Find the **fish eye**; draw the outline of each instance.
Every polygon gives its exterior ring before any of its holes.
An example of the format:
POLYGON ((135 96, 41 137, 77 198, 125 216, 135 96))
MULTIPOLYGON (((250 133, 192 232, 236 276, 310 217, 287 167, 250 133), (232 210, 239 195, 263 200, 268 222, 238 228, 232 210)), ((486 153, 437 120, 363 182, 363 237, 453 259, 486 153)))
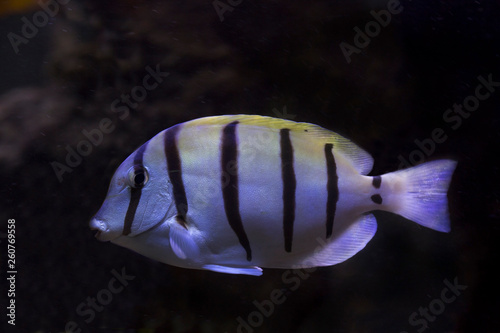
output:
POLYGON ((149 177, 147 171, 144 167, 140 166, 135 166, 129 170, 129 185, 133 188, 140 188, 144 186, 145 186, 148 181, 149 177))

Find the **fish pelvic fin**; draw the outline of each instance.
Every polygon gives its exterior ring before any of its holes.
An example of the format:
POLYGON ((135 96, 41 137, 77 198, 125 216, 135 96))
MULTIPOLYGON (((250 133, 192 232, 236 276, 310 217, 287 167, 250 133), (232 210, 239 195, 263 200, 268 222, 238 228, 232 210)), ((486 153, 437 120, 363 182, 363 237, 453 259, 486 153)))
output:
POLYGON ((207 264, 207 265, 202 266, 202 268, 208 270, 221 273, 232 274, 237 274, 257 276, 261 276, 262 274, 262 270, 261 268, 256 266, 240 267, 236 267, 226 266, 211 264, 207 264))
POLYGON ((457 162, 452 160, 437 160, 381 176, 385 179, 392 181, 393 185, 392 202, 388 210, 400 215, 421 225, 440 232, 450 232, 450 224, 447 195, 449 185, 456 166, 457 162))

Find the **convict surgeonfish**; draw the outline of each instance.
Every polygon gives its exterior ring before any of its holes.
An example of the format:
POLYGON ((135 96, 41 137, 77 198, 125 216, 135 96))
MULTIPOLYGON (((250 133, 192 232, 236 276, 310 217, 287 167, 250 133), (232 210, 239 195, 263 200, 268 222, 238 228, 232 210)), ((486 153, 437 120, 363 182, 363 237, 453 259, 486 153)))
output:
POLYGON ((371 211, 380 210, 392 212, 436 231, 449 232, 450 226, 448 212, 447 191, 456 162, 452 160, 437 160, 406 169, 376 176, 366 176, 372 170, 373 160, 369 154, 344 137, 316 125, 260 116, 235 115, 201 118, 176 125, 161 132, 140 147, 119 166, 112 179, 106 199, 89 224, 99 240, 112 242, 164 263, 181 267, 236 274, 261 275, 263 268, 301 268, 333 265, 344 261, 363 249, 376 232, 377 224, 371 211))

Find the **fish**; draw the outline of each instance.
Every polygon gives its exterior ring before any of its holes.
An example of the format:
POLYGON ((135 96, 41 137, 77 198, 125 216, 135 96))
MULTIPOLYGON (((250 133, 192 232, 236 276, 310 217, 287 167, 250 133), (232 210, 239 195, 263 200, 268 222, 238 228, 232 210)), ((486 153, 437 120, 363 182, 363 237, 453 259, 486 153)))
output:
POLYGON ((200 118, 181 123, 162 131, 138 148, 119 166, 111 179, 107 195, 101 207, 89 223, 98 240, 111 242, 157 261, 182 268, 208 270, 222 273, 261 276, 264 268, 293 269, 331 266, 345 261, 363 249, 376 233, 377 223, 372 211, 382 210, 397 214, 422 226, 441 232, 450 232, 447 192, 457 161, 450 159, 440 159, 381 175, 368 176, 373 166, 373 158, 355 143, 332 131, 313 124, 256 115, 225 115, 200 118))

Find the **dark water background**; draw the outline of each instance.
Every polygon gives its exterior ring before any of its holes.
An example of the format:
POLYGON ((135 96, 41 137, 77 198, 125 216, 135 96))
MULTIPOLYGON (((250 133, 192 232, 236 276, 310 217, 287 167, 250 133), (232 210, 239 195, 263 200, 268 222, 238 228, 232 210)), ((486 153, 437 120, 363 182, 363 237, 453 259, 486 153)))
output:
POLYGON ((206 332, 500 332, 499 254, 500 206, 499 196, 500 85, 492 86, 487 97, 462 116, 446 117, 454 104, 473 101, 481 77, 500 83, 500 5, 498 1, 401 1, 402 11, 377 33, 347 61, 339 45, 343 42, 354 46, 355 26, 364 31, 366 24, 375 19, 369 11, 387 9, 386 1, 232 1, 232 11, 225 11, 222 22, 211 1, 61 1, 53 16, 44 24, 41 5, 33 3, 18 12, 5 9, 10 1, 0 3, 0 174, 1 332, 206 332), (346 135, 374 156, 373 176, 401 168, 401 159, 417 162, 421 159, 454 158, 459 161, 449 192, 452 231, 448 234, 437 233, 390 214, 377 213, 378 232, 366 248, 350 260, 336 266, 317 269, 311 273, 266 269, 262 277, 236 276, 182 269, 161 264, 109 243, 97 242, 87 223, 103 201, 114 169, 136 148, 160 131, 177 123, 204 116, 240 113, 270 115, 314 123, 346 135), (64 164, 68 149, 76 149, 105 117, 111 120, 113 130, 59 180, 52 166, 53 162, 64 164), (7 219, 16 220, 16 327, 7 324, 7 219), (139 93, 145 74, 157 68, 170 74, 135 104, 120 101, 122 94, 139 93), (23 16, 31 23, 35 16, 40 20, 37 34, 14 47, 9 38, 9 32, 22 36, 23 16), (414 141, 426 142, 429 150, 433 131, 440 128, 444 134, 427 155, 414 141), (123 284, 109 285, 115 274, 125 272, 129 279, 123 284), (89 310, 89 296, 107 304, 89 310), (464 286, 452 294, 449 283, 464 286), (269 302, 280 293, 279 304, 269 302))

